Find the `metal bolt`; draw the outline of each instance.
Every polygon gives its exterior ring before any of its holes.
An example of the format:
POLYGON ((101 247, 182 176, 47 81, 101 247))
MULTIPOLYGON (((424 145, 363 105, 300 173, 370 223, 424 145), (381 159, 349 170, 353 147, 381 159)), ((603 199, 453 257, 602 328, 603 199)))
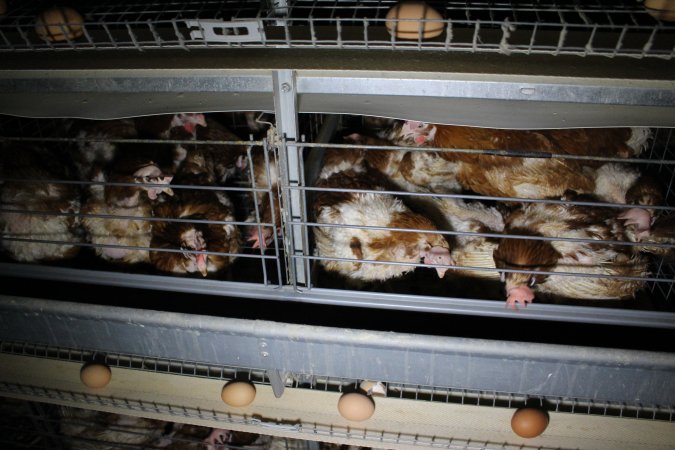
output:
POLYGON ((261 348, 266 348, 268 344, 266 342, 262 341, 263 342, 259 342, 261 343, 259 344, 261 348))
POLYGON ((259 354, 263 357, 268 357, 269 355, 269 353, 264 351, 259 354))
POLYGON ((291 91, 291 87, 289 83, 282 83, 281 86, 281 90, 284 92, 289 92, 291 91))

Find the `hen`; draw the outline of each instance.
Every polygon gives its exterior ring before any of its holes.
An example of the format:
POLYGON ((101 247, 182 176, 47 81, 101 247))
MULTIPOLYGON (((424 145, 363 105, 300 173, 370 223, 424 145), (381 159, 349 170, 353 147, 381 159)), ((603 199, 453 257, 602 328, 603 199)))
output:
POLYGON ((70 136, 77 139, 72 149, 71 158, 76 169, 78 178, 85 181, 90 181, 94 175, 93 171, 109 165, 116 155, 118 143, 110 140, 133 139, 139 136, 133 119, 120 119, 103 121, 87 120, 71 120, 66 122, 66 127, 70 136))
MULTIPOLYGON (((479 202, 466 202, 460 199, 450 198, 434 198, 433 203, 443 216, 450 229, 457 232, 495 234, 501 234, 504 229, 504 221, 502 215, 496 207, 485 205, 479 202)), ((469 277, 498 279, 499 277, 496 271, 471 269, 470 267, 477 267, 483 269, 495 269, 493 254, 499 243, 499 239, 495 237, 478 236, 473 234, 461 234, 456 236, 452 251, 451 256, 457 268, 452 272, 456 274, 469 277)))
MULTIPOLYGON (((505 233, 524 236, 526 238, 503 238, 494 253, 494 261, 498 269, 513 269, 527 271, 563 272, 603 276, 604 278, 549 275, 517 272, 501 272, 506 283, 507 305, 515 308, 518 303, 526 305, 534 300, 534 291, 575 299, 624 299, 633 297, 638 290, 644 286, 644 281, 610 278, 605 276, 634 277, 641 278, 648 274, 648 260, 631 246, 554 240, 538 240, 537 237, 554 238, 568 238, 592 240, 628 241, 627 229, 611 209, 567 204, 530 203, 511 213, 506 219, 505 233)), ((567 193, 562 200, 575 201, 593 200, 591 195, 579 196, 574 193, 567 193)))
MULTIPOLYGON (((212 172, 217 183, 222 185, 228 183, 238 174, 238 170, 242 167, 242 161, 246 154, 246 148, 242 146, 217 143, 199 145, 200 150, 204 156, 210 158, 213 165, 212 172)), ((196 133, 196 139, 199 141, 227 141, 231 142, 240 141, 239 137, 221 123, 210 117, 206 117, 205 120, 206 127, 198 127, 196 133)))
POLYGON ((197 136, 198 130, 197 126, 207 127, 206 119, 203 113, 178 113, 176 114, 137 117, 133 119, 135 127, 138 131, 139 135, 160 139, 165 139, 170 137, 171 130, 175 128, 181 128, 188 132, 193 138, 197 136))
POLYGON ((12 258, 18 261, 29 262, 52 261, 71 258, 79 252, 82 236, 78 215, 80 211, 80 192, 76 185, 67 183, 69 176, 62 163, 51 149, 41 147, 15 144, 3 148, 0 157, 0 174, 3 180, 0 186, 0 227, 2 234, 0 241, 3 250, 12 258), (63 183, 50 182, 47 180, 63 180, 63 183), (30 211, 38 214, 22 213, 17 211, 30 211))
MULTIPOLYGON (((597 162, 566 159, 506 157, 488 153, 442 152, 413 152, 408 155, 401 172, 408 181, 421 186, 431 185, 436 187, 436 192, 449 192, 457 190, 457 186, 484 195, 503 197, 538 198, 557 197, 563 195, 567 189, 583 193, 593 193, 595 186, 595 168, 603 164, 597 162)), ((516 154, 529 152, 595 156, 629 157, 639 154, 649 137, 649 131, 641 128, 631 129, 588 129, 532 131, 488 129, 448 125, 438 125, 409 121, 397 125, 388 133, 388 137, 397 144, 419 146, 426 145, 443 148, 461 149, 506 150, 516 154)))
POLYGON ((178 138, 171 135, 172 130, 178 128, 186 131, 188 138, 194 138, 197 132, 197 124, 206 127, 206 122, 203 114, 182 114, 140 117, 131 119, 103 120, 70 120, 66 122, 66 127, 70 136, 76 139, 72 154, 72 159, 77 171, 78 179, 88 181, 102 168, 108 167, 116 156, 117 149, 120 143, 114 141, 140 138, 149 139, 157 139, 178 138))
MULTIPOLYGON (((314 202, 314 212, 317 224, 336 225, 314 227, 317 256, 322 257, 321 263, 326 270, 339 273, 351 280, 370 281, 382 281, 400 276, 415 269, 415 265, 376 264, 352 260, 366 260, 384 262, 419 263, 422 259, 425 264, 442 265, 452 265, 448 243, 430 219, 413 212, 400 200, 389 194, 336 191, 319 191, 314 202), (424 230, 420 231, 384 230, 358 227, 364 226, 424 230)), ((325 164, 316 186, 323 189, 330 188, 345 190, 390 190, 395 189, 382 174, 362 162, 362 152, 331 149, 326 152, 325 164)), ((442 278, 447 268, 437 267, 438 276, 442 278)))
MULTIPOLYGON (((557 158, 527 158, 527 152, 626 158, 638 155, 642 151, 651 135, 650 130, 645 128, 581 129, 527 131, 515 130, 485 129, 459 126, 427 124, 420 122, 409 121, 396 125, 387 135, 397 144, 460 149, 508 150, 515 155, 510 157, 498 156, 488 153, 444 152, 409 152, 400 160, 399 171, 408 182, 420 186, 429 186, 432 192, 456 192, 460 188, 489 196, 531 198, 539 199, 562 196, 568 189, 580 193, 592 193, 605 202, 631 203, 644 206, 658 204, 661 199, 659 188, 654 182, 626 164, 604 163, 600 161, 557 158)), ((634 227, 640 235, 646 234, 653 219, 653 210, 635 207, 618 217, 634 227)))
POLYGON ((171 173, 177 147, 170 144, 125 144, 118 147, 114 158, 106 168, 100 168, 94 172, 92 181, 106 184, 92 184, 89 188, 89 195, 82 209, 83 214, 82 223, 97 255, 107 261, 124 264, 148 263, 149 259, 148 249, 151 237, 152 222, 142 219, 152 217, 152 203, 159 200, 161 194, 173 195, 173 191, 168 185, 172 178, 171 173), (111 183, 127 183, 121 185, 111 183))
MULTIPOLYGON (((174 196, 154 208, 154 213, 157 218, 171 219, 165 221, 161 220, 154 222, 152 233, 150 261, 160 271, 182 275, 198 273, 205 277, 219 272, 231 265, 240 249, 238 228, 234 225, 233 204, 224 192, 184 187, 176 190, 174 196)), ((215 178, 213 171, 213 162, 207 151, 196 146, 189 150, 174 180, 175 185, 194 186, 213 186, 215 178)))
POLYGON ((272 224, 272 226, 265 226, 253 225, 249 227, 246 240, 252 243, 252 248, 266 249, 273 242, 275 231, 277 235, 281 234, 281 209, 279 185, 280 181, 278 163, 275 153, 271 151, 266 152, 261 148, 252 148, 250 160, 240 158, 238 167, 243 171, 249 171, 250 187, 262 190, 252 191, 247 222, 258 224, 272 224))

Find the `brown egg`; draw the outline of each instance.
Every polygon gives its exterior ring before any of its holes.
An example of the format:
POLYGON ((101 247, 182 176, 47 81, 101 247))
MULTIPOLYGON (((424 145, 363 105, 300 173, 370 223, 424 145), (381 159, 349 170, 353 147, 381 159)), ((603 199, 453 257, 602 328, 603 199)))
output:
POLYGON ((110 382, 112 374, 110 369, 107 365, 99 363, 87 363, 82 368, 80 372, 80 378, 83 384, 91 388, 103 388, 110 382))
POLYGON ((75 39, 79 37, 83 34, 83 18, 77 11, 69 7, 54 6, 45 10, 37 17, 35 27, 36 32, 40 38, 54 42, 66 41, 75 39))
POLYGON ((675 0, 644 0, 644 6, 649 14, 654 17, 660 20, 669 21, 675 21, 675 0))
POLYGON ((338 410, 341 416, 348 420, 355 421, 362 421, 371 417, 375 410, 375 404, 371 397, 365 395, 360 393, 355 392, 353 393, 346 393, 341 396, 338 402, 338 410))
POLYGON ((547 427, 549 422, 549 417, 547 413, 541 409, 529 407, 524 407, 518 409, 513 415, 511 421, 511 426, 514 432, 518 435, 525 438, 532 438, 541 435, 547 427))
POLYGON ((7 8, 6 0, 0 0, 0 15, 6 14, 7 8))
POLYGON ((411 1, 397 4, 389 10, 386 16, 386 27, 390 34, 395 31, 395 37, 403 39, 419 39, 420 28, 423 34, 422 38, 426 39, 436 37, 442 34, 445 26, 442 16, 435 10, 424 2, 411 1), (430 21, 420 22, 420 19, 434 20, 430 21))
POLYGON ((234 407, 241 407, 249 405, 255 399, 256 393, 256 387, 251 383, 243 381, 229 381, 223 388, 221 394, 222 400, 227 404, 234 407))

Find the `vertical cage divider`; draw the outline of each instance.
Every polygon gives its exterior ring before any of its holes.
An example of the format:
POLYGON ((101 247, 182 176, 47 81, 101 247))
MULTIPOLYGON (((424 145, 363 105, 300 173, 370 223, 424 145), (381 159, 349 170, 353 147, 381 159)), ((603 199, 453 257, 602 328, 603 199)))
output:
POLYGON ((305 212, 302 199, 303 192, 295 188, 301 186, 303 178, 299 161, 302 150, 296 143, 299 142, 297 92, 294 70, 278 70, 273 73, 274 100, 277 130, 279 137, 279 170, 282 198, 282 227, 286 227, 286 235, 288 239, 286 246, 287 258, 290 275, 290 283, 295 287, 306 285, 307 279, 302 258, 296 258, 296 255, 305 255, 304 241, 301 227, 294 226, 293 222, 298 221, 305 222, 305 212))

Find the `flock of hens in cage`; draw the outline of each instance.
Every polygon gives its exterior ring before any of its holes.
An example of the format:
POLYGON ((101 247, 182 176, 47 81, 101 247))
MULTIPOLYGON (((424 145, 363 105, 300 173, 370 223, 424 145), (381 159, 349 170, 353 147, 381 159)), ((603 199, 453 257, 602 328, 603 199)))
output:
MULTIPOLYGON (((649 270, 649 253, 672 259, 675 236, 674 215, 663 214, 664 187, 637 168, 610 158, 637 158, 650 141, 650 128, 574 129, 528 131, 487 129, 388 119, 364 119, 362 129, 342 139, 352 146, 326 149, 312 198, 314 254, 324 270, 338 274, 353 285, 391 280, 431 264, 442 280, 448 271, 483 280, 500 279, 505 283, 507 305, 514 308, 532 303, 536 292, 574 299, 630 299, 644 286, 649 270), (506 199, 499 202, 438 194, 467 194, 506 199), (399 150, 368 148, 382 145, 403 147, 399 150), (615 207, 593 207, 592 202, 613 203, 615 207)), ((182 114, 104 121, 66 120, 69 138, 78 138, 68 145, 69 166, 49 143, 5 142, 1 162, 2 249, 12 259, 23 262, 48 262, 71 258, 88 245, 102 259, 120 265, 149 264, 163 274, 217 276, 247 251, 265 252, 277 240, 271 224, 281 233, 282 208, 279 198, 279 172, 275 156, 257 147, 211 143, 196 146, 186 141, 239 141, 238 137, 211 114, 182 114), (231 194, 218 188, 238 179, 267 190, 249 189, 246 223, 237 221, 231 194), (171 141, 137 142, 145 138, 171 141)))

